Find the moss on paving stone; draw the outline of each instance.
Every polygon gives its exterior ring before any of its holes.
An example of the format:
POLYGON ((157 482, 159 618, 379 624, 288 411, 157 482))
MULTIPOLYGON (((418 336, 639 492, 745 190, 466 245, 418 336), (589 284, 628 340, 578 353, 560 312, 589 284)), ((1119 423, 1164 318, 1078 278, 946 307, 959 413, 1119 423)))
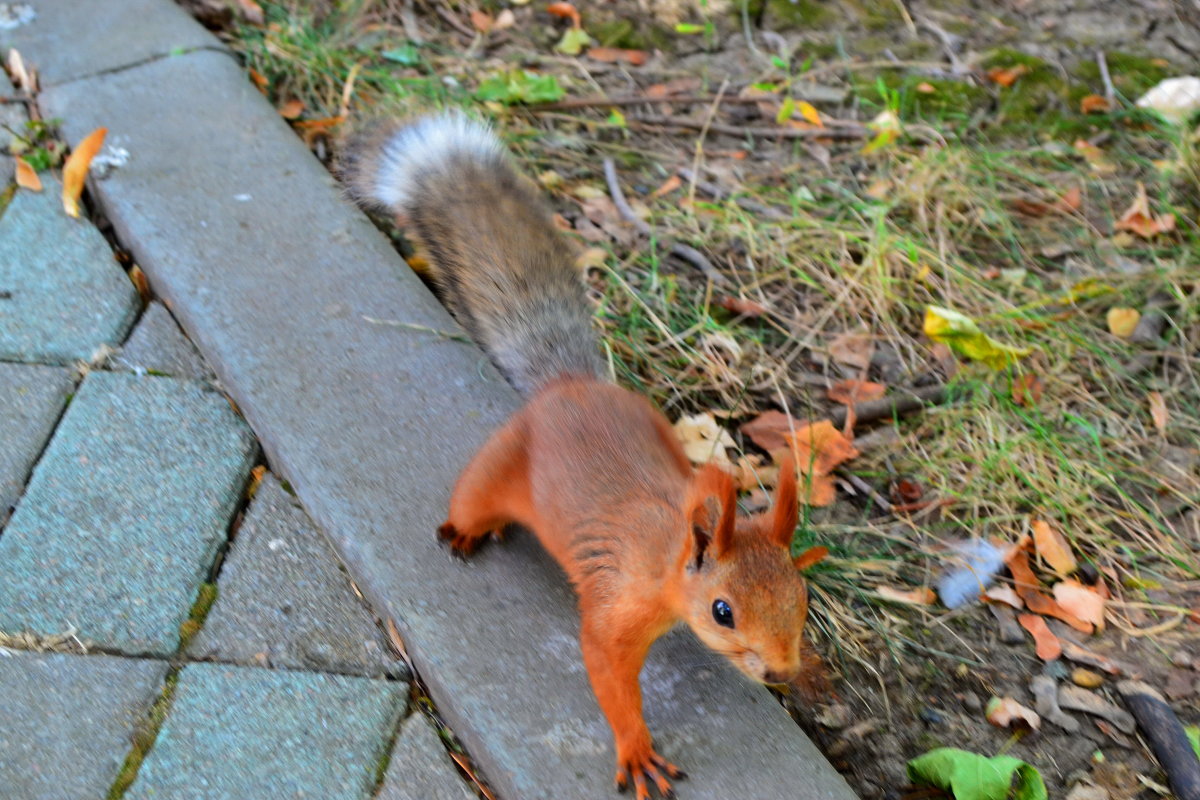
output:
POLYGON ((179 677, 179 669, 172 669, 166 676, 162 690, 143 721, 139 725, 132 738, 131 748, 121 769, 109 790, 105 800, 120 800, 135 780, 144 760, 154 743, 171 707, 179 677))

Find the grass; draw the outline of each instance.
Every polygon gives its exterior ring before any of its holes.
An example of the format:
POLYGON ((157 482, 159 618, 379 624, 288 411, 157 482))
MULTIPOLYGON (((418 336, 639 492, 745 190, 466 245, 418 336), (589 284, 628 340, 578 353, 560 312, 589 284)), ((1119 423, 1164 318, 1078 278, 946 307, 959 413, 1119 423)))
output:
MULTIPOLYGON (((830 646, 859 661, 882 639, 893 654, 920 650, 892 609, 879 605, 862 587, 876 583, 929 583, 950 541, 981 535, 1012 542, 1034 516, 1049 519, 1065 532, 1082 558, 1104 568, 1130 600, 1147 600, 1139 581, 1196 578, 1194 560, 1172 530, 1181 510, 1200 499, 1200 480, 1182 452, 1200 438, 1200 385, 1193 342, 1200 339, 1200 229, 1200 159, 1196 137, 1130 107, 1128 100, 1176 67, 1126 54, 1109 54, 1121 107, 1110 114, 1084 115, 1077 110, 1082 95, 1100 91, 1095 64, 1084 62, 1063 68, 995 47, 981 67, 1026 64, 1031 70, 1008 89, 981 79, 926 78, 886 65, 863 69, 833 55, 802 66, 808 75, 846 85, 852 99, 837 113, 867 120, 889 108, 902 117, 908 134, 874 155, 862 155, 859 144, 822 146, 823 154, 796 143, 699 139, 633 131, 603 108, 550 114, 471 98, 476 86, 519 62, 578 95, 629 93, 624 79, 589 74, 576 61, 529 49, 518 35, 490 56, 480 40, 468 45, 431 15, 419 18, 428 41, 416 47, 406 40, 400 3, 267 2, 268 27, 238 29, 232 43, 278 105, 298 98, 308 120, 394 114, 460 104, 495 119, 530 174, 538 176, 561 210, 574 214, 605 190, 599 166, 604 155, 616 158, 630 199, 643 208, 656 231, 702 248, 732 281, 726 289, 709 286, 688 268, 664 259, 664 241, 605 241, 603 264, 588 271, 601 335, 617 380, 657 401, 671 415, 718 410, 735 422, 783 405, 796 417, 827 417, 824 384, 854 374, 836 361, 832 345, 844 332, 867 331, 876 349, 869 376, 896 387, 943 381, 955 387, 953 403, 897 422, 899 444, 864 454, 850 466, 881 490, 903 475, 948 504, 915 518, 885 518, 852 502, 810 513, 803 536, 832 546, 836 557, 813 577, 815 624, 830 646), (1033 354, 1002 371, 942 356, 922 332, 923 311, 930 303, 966 313, 1002 343, 1033 348, 1033 354), (659 200, 649 196, 678 166, 713 166, 717 178, 738 197, 784 211, 783 221, 767 221, 730 200, 715 202, 686 184, 659 200), (1154 212, 1176 214, 1177 231, 1148 241, 1114 234, 1113 224, 1132 200, 1137 182, 1145 184, 1154 212), (1157 341, 1134 345, 1107 332, 1105 313, 1114 306, 1147 309, 1161 301, 1168 321, 1157 341), (1078 189, 1082 204, 1064 213, 1022 214, 1021 201, 1051 202, 1078 189), (723 293, 760 302, 768 311, 756 320, 738 317, 718 305, 723 293), (1100 172, 1074 144, 1083 138, 1099 144, 1112 169, 1100 172), (1171 416, 1163 433, 1149 414, 1148 393, 1161 393, 1171 416), (1032 406, 1017 403, 1013 386, 1036 378, 1042 395, 1032 406)), ((805 78, 764 66, 760 80, 780 86, 805 78)))

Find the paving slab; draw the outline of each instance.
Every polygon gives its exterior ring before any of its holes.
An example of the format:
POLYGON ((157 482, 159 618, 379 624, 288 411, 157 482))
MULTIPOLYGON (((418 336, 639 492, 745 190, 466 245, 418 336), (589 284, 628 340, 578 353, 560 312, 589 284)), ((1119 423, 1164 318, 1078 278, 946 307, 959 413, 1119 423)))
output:
MULTIPOLYGON (((13 131, 22 132, 28 118, 25 107, 22 103, 11 102, 13 103, 0 103, 0 152, 9 152, 14 139, 13 131)), ((0 69, 0 94, 10 96, 15 93, 15 89, 6 74, 0 69)), ((12 174, 4 174, 5 183, 12 178, 12 174)))
POLYGON ((196 348, 185 336, 168 310, 160 302, 151 302, 142 315, 129 338, 110 362, 117 368, 182 377, 211 382, 215 377, 196 348))
POLYGON ((473 800, 476 796, 458 773, 431 722, 419 713, 415 713, 403 722, 395 743, 384 781, 376 800, 473 800))
POLYGON ((9 653, 0 658, 0 794, 13 800, 100 800, 105 797, 123 764, 130 747, 130 738, 160 693, 167 668, 166 662, 88 655, 9 653))
POLYGON ((47 173, 42 175, 44 191, 37 193, 19 189, 0 219, 0 360, 61 364, 90 359, 101 345, 116 346, 125 337, 140 306, 137 291, 116 261, 105 239, 88 220, 66 217, 61 205, 61 184, 47 173))
POLYGON ((392 657, 370 610, 352 591, 351 580, 325 536, 273 475, 266 475, 223 563, 218 585, 218 595, 202 629, 190 643, 187 654, 192 658, 373 676, 408 676, 404 662, 392 657))
POLYGON ((4 524, 9 510, 16 502, 35 463, 48 441, 74 383, 66 368, 0 363, 0 442, 4 444, 0 449, 0 529, 4 524))
POLYGON ((36 14, 33 20, 16 28, 0 31, 0 51, 6 52, 11 47, 18 49, 27 65, 37 69, 41 86, 45 88, 87 76, 96 75, 199 48, 225 49, 219 40, 192 20, 190 16, 174 3, 160 0, 129 0, 90 4, 88 13, 81 13, 81 0, 36 0, 33 4, 36 14))
MULTIPOLYGON (((43 95, 44 113, 62 118, 71 137, 104 123, 133 156, 128 166, 97 185, 98 196, 121 238, 206 356, 264 444, 272 464, 331 538, 374 607, 391 614, 431 695, 484 774, 505 800, 548 797, 591 800, 610 792, 613 764, 608 730, 590 691, 579 655, 574 598, 558 570, 530 537, 517 535, 462 565, 434 541, 455 476, 488 434, 516 407, 516 398, 476 347, 417 330, 371 323, 367 318, 397 320, 442 331, 457 331, 447 313, 363 216, 343 201, 338 187, 232 61, 214 53, 195 53, 53 89, 43 95)), ((651 654, 646 685, 647 716, 666 756, 686 766, 693 778, 679 789, 683 798, 787 797, 802 787, 810 800, 854 797, 849 788, 769 694, 723 665, 697 670, 715 659, 687 635, 664 640, 651 654)))
POLYGON ((405 703, 407 684, 362 678, 198 663, 182 669, 168 717, 128 794, 126 800, 284 800, 307 798, 314 800, 366 800, 374 787, 378 767, 405 703))
POLYGON ((256 454, 254 438, 223 396, 187 380, 92 372, 83 383, 60 423, 0 541, 0 632, 53 635, 74 627, 83 641, 131 654, 168 655, 178 647, 178 627, 186 617, 226 535, 226 530, 256 454))

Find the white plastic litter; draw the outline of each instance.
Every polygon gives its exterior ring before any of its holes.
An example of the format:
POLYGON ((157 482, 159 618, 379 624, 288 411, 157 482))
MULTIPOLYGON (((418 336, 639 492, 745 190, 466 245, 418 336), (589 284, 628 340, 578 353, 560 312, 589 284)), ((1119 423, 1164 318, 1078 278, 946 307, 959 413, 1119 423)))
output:
POLYGON ((1156 111, 1169 121, 1176 124, 1182 124, 1188 121, 1191 116, 1200 110, 1200 78, 1193 76, 1186 76, 1166 79, 1162 81, 1137 100, 1136 106, 1156 111))

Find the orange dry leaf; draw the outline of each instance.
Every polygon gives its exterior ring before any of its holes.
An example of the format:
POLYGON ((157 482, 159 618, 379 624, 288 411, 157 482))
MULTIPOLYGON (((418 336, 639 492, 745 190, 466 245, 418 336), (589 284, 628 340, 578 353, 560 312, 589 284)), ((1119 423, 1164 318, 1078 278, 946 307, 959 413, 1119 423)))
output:
POLYGON ((1093 626, 1073 615, 1064 609, 1051 597, 1040 590, 1038 581, 1029 565, 1027 549, 1031 543, 1027 540, 1012 549, 1004 560, 1014 578, 1014 588, 1031 612, 1057 618, 1083 633, 1092 634, 1093 626))
POLYGON ((1172 231, 1175 227, 1175 214, 1160 215, 1156 217, 1151 214, 1144 185, 1138 181, 1138 193, 1134 200, 1114 225, 1114 230, 1127 230, 1145 239, 1149 239, 1158 234, 1172 231))
POLYGON ((827 396, 830 400, 843 405, 852 406, 860 402, 867 402, 880 399, 886 394, 887 388, 883 384, 854 379, 846 379, 836 383, 827 390, 827 396))
POLYGON ((1105 621, 1105 600, 1099 593, 1075 580, 1065 580, 1056 584, 1053 588, 1054 597, 1060 606, 1083 621, 1093 624, 1097 633, 1103 632, 1105 621))
POLYGON ((133 264, 128 271, 128 276, 134 285, 143 301, 148 303, 151 298, 152 294, 147 277, 141 268, 137 264, 133 264))
POLYGON ((734 297, 726 295, 722 295, 714 298, 714 303, 720 307, 733 313, 750 317, 759 317, 767 312, 767 308, 758 302, 738 297, 734 297))
POLYGON ((673 174, 661 185, 650 194, 651 198, 656 199, 672 192, 679 188, 682 184, 682 180, 679 175, 673 174))
POLYGON ((1003 87, 1010 87, 1022 76, 1030 71, 1029 67, 1023 64, 1019 64, 1010 68, 994 67, 987 72, 987 77, 994 82, 1003 87))
POLYGON ((625 62, 633 66, 641 66, 648 60, 649 54, 643 50, 602 47, 594 47, 587 50, 587 57, 606 63, 625 62))
POLYGON ((16 171, 16 181, 19 187, 36 192, 42 191, 42 183, 36 171, 21 157, 15 157, 16 171))
POLYGON ((1128 338, 1132 335, 1140 320, 1140 313, 1134 308, 1114 307, 1109 309, 1106 315, 1106 322, 1110 333, 1119 338, 1128 338))
POLYGON ((986 706, 985 713, 987 720, 995 726, 1005 728, 1014 726, 1021 727, 1027 727, 1037 730, 1040 726, 1040 717, 1033 711, 1023 706, 1013 699, 1008 697, 1003 698, 993 697, 986 706))
POLYGON ((1058 658, 1062 655, 1062 647, 1060 641, 1050 630, 1043 617, 1032 614, 1025 613, 1017 615, 1018 622, 1034 637, 1037 656, 1044 661, 1051 661, 1058 658))
POLYGON ((1024 604, 1017 593, 1009 586, 1004 584, 1000 584, 988 589, 984 594, 984 599, 990 602, 1003 603, 1019 610, 1024 608, 1024 604))
POLYGON ((304 102, 294 98, 284 103, 278 110, 279 114, 286 119, 295 119, 299 117, 305 108, 304 102))
POLYGON ((835 429, 829 420, 799 427, 794 434, 784 433, 783 438, 790 445, 800 478, 801 497, 811 506, 824 506, 832 504, 836 498, 834 482, 828 475, 841 463, 859 454, 848 439, 835 429))
POLYGON ((800 114, 802 118, 814 126, 821 128, 825 127, 818 111, 813 105, 806 101, 801 100, 796 102, 795 108, 800 114))
POLYGON ((1111 110, 1111 103, 1104 97, 1099 95, 1091 94, 1082 98, 1080 104, 1080 112, 1084 114, 1101 113, 1105 113, 1111 110))
POLYGON ((71 217, 79 217, 79 199, 82 193, 87 176, 90 163, 101 147, 107 132, 107 128, 100 128, 87 135, 72 151, 63 168, 63 177, 62 200, 65 211, 71 217))
POLYGON ((480 32, 486 34, 493 27, 495 20, 490 14, 480 10, 471 11, 470 18, 473 26, 480 32))
POLYGON ((932 94, 937 92, 936 87, 927 82, 918 83, 915 88, 917 92, 925 94, 932 94))
POLYGON ((1033 520, 1031 524, 1034 544, 1039 555, 1058 575, 1066 577, 1077 569, 1077 562, 1066 539, 1047 522, 1042 520, 1033 520))
POLYGON ((801 428, 804 424, 779 411, 770 410, 743 424, 739 427, 739 431, 761 448, 769 453, 785 448, 788 444, 784 437, 801 428))
POLYGON ((1025 373, 1013 381, 1012 394, 1014 402, 1025 407, 1034 407, 1040 402, 1043 392, 1043 383, 1037 375, 1030 373, 1025 373))
POLYGON ((898 603, 912 605, 933 605, 936 601, 936 594, 932 588, 926 586, 910 590, 901 590, 885 585, 880 585, 875 588, 875 593, 882 599, 898 603))
POLYGON ((553 2, 547 6, 546 11, 552 15, 562 18, 570 19, 574 27, 578 28, 581 27, 581 18, 580 14, 573 4, 566 2, 553 2))
POLYGON ((267 78, 255 69, 251 68, 248 72, 251 80, 261 93, 266 94, 268 90, 269 82, 267 78))
POLYGON ((1165 435, 1165 431, 1169 418, 1165 400, 1160 392, 1156 391, 1152 391, 1148 393, 1148 398, 1150 413, 1155 426, 1159 433, 1165 435))

